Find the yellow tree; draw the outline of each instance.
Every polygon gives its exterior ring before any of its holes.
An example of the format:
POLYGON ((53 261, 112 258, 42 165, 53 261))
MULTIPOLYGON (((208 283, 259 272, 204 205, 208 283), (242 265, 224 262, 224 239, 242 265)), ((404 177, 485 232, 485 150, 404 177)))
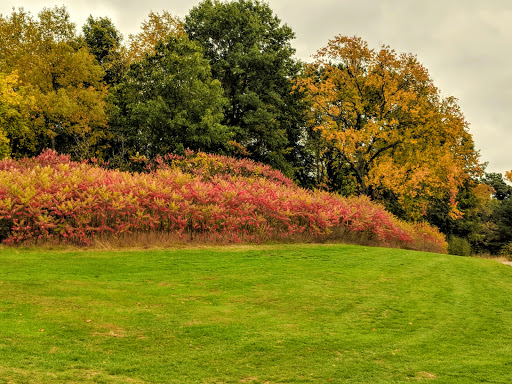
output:
POLYGON ((22 9, 13 12, 8 17, 0 16, 0 72, 8 73, 17 72, 27 94, 33 101, 28 127, 35 143, 33 148, 24 148, 22 154, 28 154, 49 146, 61 152, 68 152, 80 159, 95 155, 93 148, 105 133, 107 118, 105 110, 106 86, 102 83, 103 70, 86 48, 78 46, 74 24, 70 22, 66 9, 56 7, 52 9, 44 9, 36 19, 22 9))
POLYGON ((353 178, 359 193, 382 199, 396 212, 407 218, 416 219, 426 212, 428 202, 434 199, 448 199, 453 217, 460 215, 456 201, 457 192, 467 178, 479 171, 478 154, 474 149, 473 141, 468 129, 468 125, 454 98, 442 99, 425 68, 420 64, 415 56, 410 54, 398 54, 387 46, 383 46, 377 51, 369 48, 366 42, 357 37, 336 36, 325 48, 318 51, 315 62, 307 67, 305 76, 297 81, 297 87, 306 92, 311 103, 309 124, 320 133, 327 151, 337 153, 338 168, 348 170, 346 176, 353 178))
POLYGON ((24 90, 21 86, 17 73, 7 74, 0 73, 0 159, 7 157, 13 152, 13 146, 15 146, 14 150, 16 153, 16 148, 22 141, 30 141, 28 125, 29 109, 32 106, 33 98, 24 96, 24 90))
POLYGON ((157 41, 165 41, 170 35, 174 35, 178 37, 183 37, 185 34, 182 21, 177 17, 171 15, 168 11, 164 11, 160 14, 151 11, 148 16, 148 19, 143 22, 141 27, 142 31, 135 35, 129 35, 128 61, 131 63, 142 60, 146 54, 154 54, 157 41))

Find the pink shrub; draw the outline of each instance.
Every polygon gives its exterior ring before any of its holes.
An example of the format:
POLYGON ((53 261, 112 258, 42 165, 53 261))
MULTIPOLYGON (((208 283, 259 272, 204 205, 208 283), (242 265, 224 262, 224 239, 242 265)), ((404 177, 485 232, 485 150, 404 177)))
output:
POLYGON ((315 241, 343 240, 347 233, 360 234, 352 238, 366 239, 376 244, 442 251, 445 246, 444 238, 434 229, 426 225, 416 226, 401 222, 367 198, 345 198, 324 192, 311 192, 298 187, 278 171, 255 162, 214 155, 199 154, 189 158, 173 156, 159 159, 151 172, 134 174, 101 168, 90 164, 71 162, 68 157, 48 151, 33 159, 0 161, 0 237, 6 244, 16 244, 40 240, 81 244, 89 244, 96 236, 116 235, 145 232, 167 233, 185 240, 198 239, 215 239, 226 242, 307 239, 315 241))

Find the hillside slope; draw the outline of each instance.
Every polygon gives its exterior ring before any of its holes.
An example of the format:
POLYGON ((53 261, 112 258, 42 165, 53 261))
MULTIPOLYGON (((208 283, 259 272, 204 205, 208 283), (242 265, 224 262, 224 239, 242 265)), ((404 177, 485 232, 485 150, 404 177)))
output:
POLYGON ((2 249, 0 253, 0 383, 20 382, 29 383, 122 383, 364 383, 406 383, 431 380, 437 383, 511 383, 512 376, 512 268, 494 261, 393 249, 335 245, 278 245, 254 247, 244 246, 165 250, 100 252, 2 249))

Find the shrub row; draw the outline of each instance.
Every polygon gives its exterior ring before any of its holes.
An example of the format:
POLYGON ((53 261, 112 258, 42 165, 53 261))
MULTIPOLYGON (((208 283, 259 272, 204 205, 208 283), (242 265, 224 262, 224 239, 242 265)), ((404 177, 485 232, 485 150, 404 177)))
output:
POLYGON ((298 187, 278 171, 251 161, 201 153, 184 157, 170 156, 158 159, 147 173, 131 173, 105 169, 98 165, 73 162, 68 157, 48 150, 34 159, 10 160, 0 161, 0 239, 6 244, 19 244, 46 241, 88 244, 98 236, 129 234, 143 232, 167 233, 187 241, 204 238, 210 241, 235 242, 244 241, 259 242, 296 239, 316 241, 335 240, 369 241, 377 244, 443 252, 447 249, 444 237, 435 229, 424 224, 414 225, 399 221, 380 206, 363 197, 343 198, 337 195, 319 191, 311 192, 298 187))

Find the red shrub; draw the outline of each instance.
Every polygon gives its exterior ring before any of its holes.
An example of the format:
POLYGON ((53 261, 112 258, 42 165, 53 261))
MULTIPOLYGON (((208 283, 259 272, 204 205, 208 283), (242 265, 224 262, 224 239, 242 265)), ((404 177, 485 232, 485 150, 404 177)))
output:
POLYGON ((238 160, 223 156, 200 154, 186 157, 168 156, 156 160, 149 173, 130 173, 104 169, 90 164, 71 162, 69 157, 46 151, 36 158, 17 161, 9 160, 0 161, 0 238, 7 244, 33 242, 39 239, 86 244, 99 235, 110 234, 117 236, 128 233, 153 232, 172 234, 186 240, 202 238, 223 241, 261 241, 301 238, 315 241, 356 239, 368 241, 378 244, 439 251, 445 250, 445 239, 429 225, 416 226, 401 222, 367 198, 345 198, 324 192, 311 192, 298 187, 281 173, 266 166, 247 160, 238 160))

